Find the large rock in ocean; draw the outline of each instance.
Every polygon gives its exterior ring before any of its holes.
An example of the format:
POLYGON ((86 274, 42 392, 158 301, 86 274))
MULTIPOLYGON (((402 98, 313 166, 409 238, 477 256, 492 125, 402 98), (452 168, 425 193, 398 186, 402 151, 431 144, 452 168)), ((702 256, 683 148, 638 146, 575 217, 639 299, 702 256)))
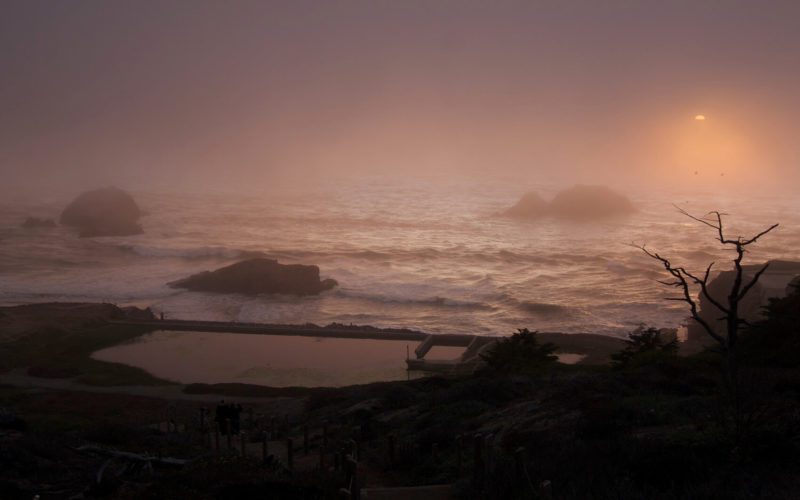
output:
POLYGON ((584 185, 578 185, 561 191, 548 203, 535 193, 526 193, 518 203, 502 214, 506 216, 519 217, 537 217, 543 215, 549 215, 571 219, 580 220, 596 219, 613 216, 627 214, 636 210, 626 197, 604 186, 584 185))
POLYGON ((174 288, 185 288, 190 290, 223 293, 238 293, 251 295, 268 293, 302 295, 313 295, 332 288, 337 285, 337 281, 330 279, 320 281, 318 267, 313 265, 283 265, 272 259, 256 258, 243 261, 212 271, 203 272, 167 284, 174 288))
POLYGON ((571 218, 580 219, 599 218, 630 213, 634 211, 634 207, 626 197, 604 186, 582 185, 577 185, 571 188, 560 191, 550 203, 549 210, 550 214, 571 218))
POLYGON ((548 209, 548 202, 541 197, 538 193, 532 192, 528 192, 513 206, 505 211, 502 215, 512 217, 536 217, 547 213, 548 209))
POLYGON ((60 217, 61 224, 78 228, 81 237, 104 236, 118 236, 139 234, 143 232, 138 220, 142 214, 139 208, 133 199, 127 192, 115 187, 108 187, 82 193, 65 208, 60 217))

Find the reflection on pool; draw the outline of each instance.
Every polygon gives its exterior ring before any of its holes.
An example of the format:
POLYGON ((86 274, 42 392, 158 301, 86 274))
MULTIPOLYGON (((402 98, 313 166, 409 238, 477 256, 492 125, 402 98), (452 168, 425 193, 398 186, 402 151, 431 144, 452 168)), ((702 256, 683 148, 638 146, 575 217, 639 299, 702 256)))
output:
MULTIPOLYGON (((291 336, 196 332, 157 331, 142 336, 132 341, 92 353, 94 359, 139 367, 158 377, 183 383, 245 383, 278 387, 297 386, 341 386, 379 381, 402 380, 423 375, 419 372, 406 372, 405 360, 408 350, 412 355, 417 343, 407 341, 327 338, 291 336)), ((435 358, 442 359, 457 358, 464 348, 437 347, 435 358)))

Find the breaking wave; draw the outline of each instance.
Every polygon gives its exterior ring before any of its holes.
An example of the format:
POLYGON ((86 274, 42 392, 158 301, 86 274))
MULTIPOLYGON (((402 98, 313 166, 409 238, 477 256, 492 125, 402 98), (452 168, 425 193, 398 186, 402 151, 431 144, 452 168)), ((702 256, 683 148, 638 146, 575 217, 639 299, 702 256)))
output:
POLYGON ((147 257, 165 258, 169 257, 174 258, 196 259, 213 257, 230 259, 264 257, 264 252, 243 250, 224 247, 210 246, 191 247, 185 248, 163 247, 158 247, 138 245, 122 245, 119 247, 124 250, 132 252, 140 256, 147 257))

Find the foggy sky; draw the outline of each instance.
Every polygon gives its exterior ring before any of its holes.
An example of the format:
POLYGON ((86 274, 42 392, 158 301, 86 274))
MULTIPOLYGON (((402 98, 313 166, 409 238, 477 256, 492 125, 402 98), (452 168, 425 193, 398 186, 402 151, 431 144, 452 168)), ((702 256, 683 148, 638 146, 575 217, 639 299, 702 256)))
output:
POLYGON ((0 25, 0 168, 6 190, 51 185, 90 187, 108 184, 127 186, 275 186, 292 179, 307 180, 336 173, 523 173, 532 180, 562 177, 577 181, 644 179, 689 182, 699 179, 753 182, 755 172, 777 179, 795 172, 800 163, 800 29, 800 2, 742 2, 316 1, 21 1, 4 1, 0 25), (692 120, 699 112, 709 117, 705 124, 692 120))

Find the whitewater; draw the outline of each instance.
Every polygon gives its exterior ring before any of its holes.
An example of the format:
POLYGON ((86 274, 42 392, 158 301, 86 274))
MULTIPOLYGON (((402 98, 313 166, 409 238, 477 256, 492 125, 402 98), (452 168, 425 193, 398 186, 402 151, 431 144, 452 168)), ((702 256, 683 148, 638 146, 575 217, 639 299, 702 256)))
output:
POLYGON ((735 196, 713 191, 681 193, 623 191, 638 209, 633 215, 600 221, 572 222, 554 217, 520 220, 497 216, 531 189, 548 199, 571 184, 543 185, 498 179, 465 179, 430 182, 395 178, 343 179, 307 190, 258 195, 229 193, 183 194, 162 190, 132 190, 132 195, 147 214, 141 220, 145 233, 137 236, 78 238, 75 231, 65 227, 28 229, 19 226, 28 216, 56 218, 72 197, 42 201, 0 202, 0 302, 5 305, 49 301, 101 301, 149 307, 169 318, 291 324, 336 323, 415 329, 433 333, 510 334, 522 327, 540 331, 583 332, 621 336, 641 325, 676 327, 686 319, 685 304, 664 300, 674 293, 656 281, 664 278, 663 268, 634 246, 645 244, 691 269, 702 270, 712 260, 725 270, 730 257, 714 239, 714 231, 680 214, 676 206, 700 216, 712 209, 726 212, 731 236, 753 234, 776 222, 781 224, 746 257, 750 263, 773 259, 795 260, 800 242, 800 202, 791 195, 735 196), (321 277, 337 279, 339 287, 312 297, 220 295, 171 289, 167 283, 200 271, 216 269, 245 258, 262 255, 286 264, 298 263, 319 265, 321 277))

